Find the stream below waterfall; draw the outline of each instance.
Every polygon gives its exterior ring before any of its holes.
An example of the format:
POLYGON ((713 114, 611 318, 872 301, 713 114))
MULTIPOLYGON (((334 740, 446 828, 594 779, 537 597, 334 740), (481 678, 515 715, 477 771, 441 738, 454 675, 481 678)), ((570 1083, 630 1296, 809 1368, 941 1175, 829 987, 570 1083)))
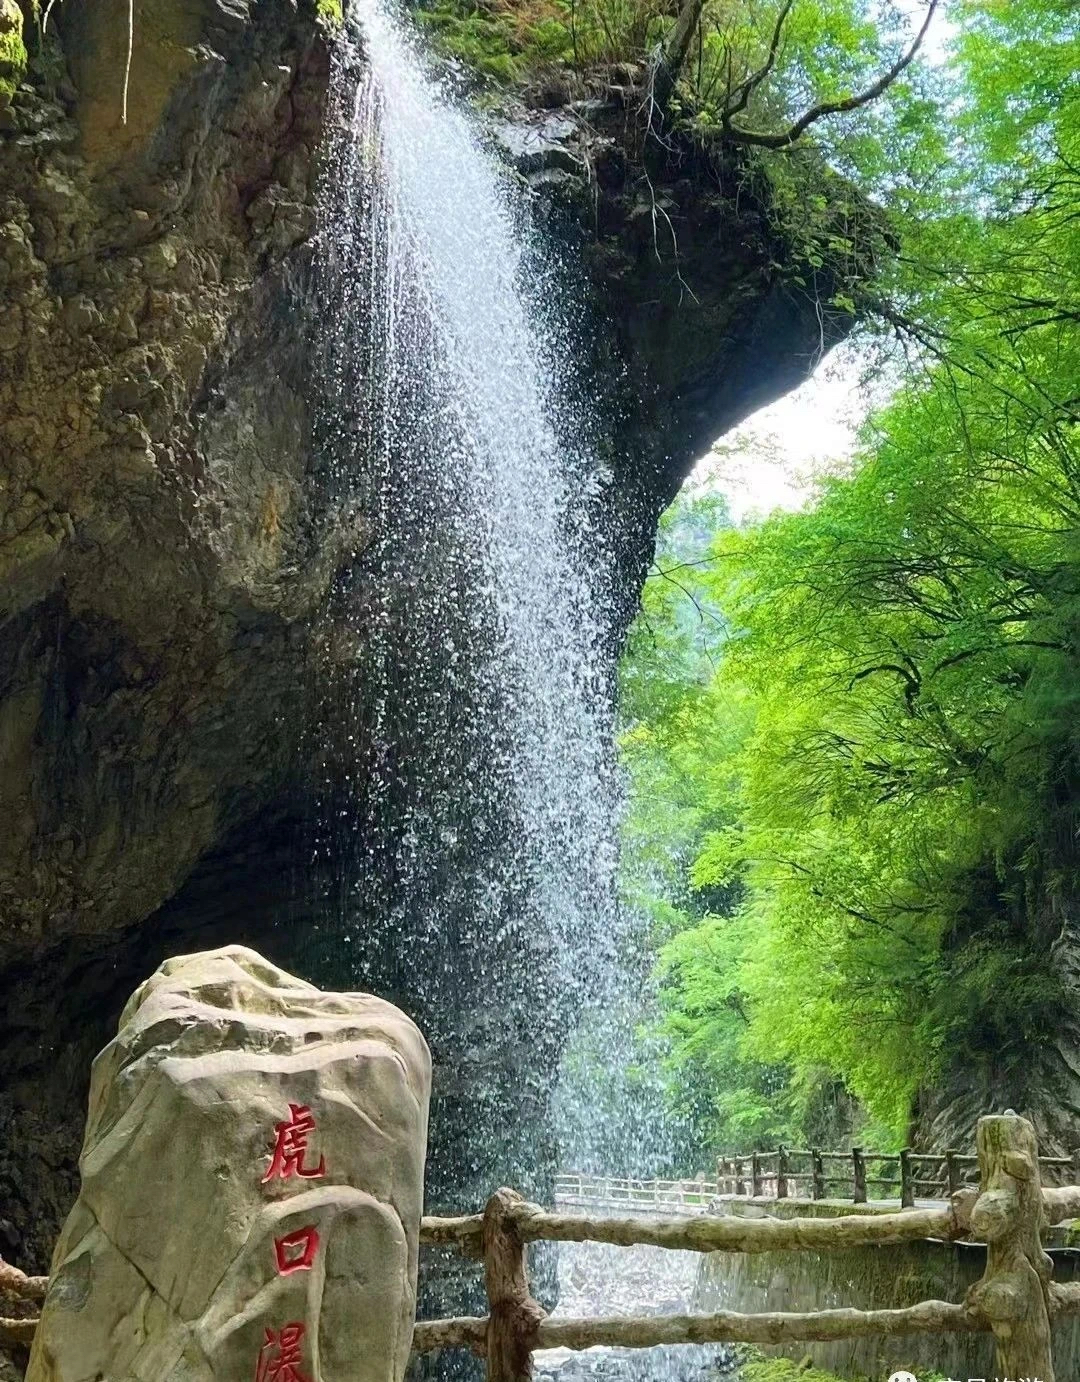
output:
MULTIPOLYGON (((702 1258, 699 1253, 675 1251, 651 1246, 623 1247, 589 1242, 560 1244, 558 1266, 559 1302, 551 1318, 680 1314, 692 1311, 694 1291, 702 1258)), ((563 1349, 540 1350, 534 1357, 537 1382, 682 1382, 707 1382, 711 1379, 735 1379, 739 1353, 728 1345, 681 1346, 636 1350, 599 1347, 579 1352, 563 1349)))

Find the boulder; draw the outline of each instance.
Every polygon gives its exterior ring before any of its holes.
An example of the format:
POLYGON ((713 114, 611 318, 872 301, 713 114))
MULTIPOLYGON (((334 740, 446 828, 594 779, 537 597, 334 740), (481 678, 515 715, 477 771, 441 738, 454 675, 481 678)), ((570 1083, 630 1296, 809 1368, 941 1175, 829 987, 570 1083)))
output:
POLYGON ((411 1347, 430 1082, 429 1050, 413 1022, 386 1001, 360 994, 324 992, 270 964, 253 951, 237 946, 167 960, 135 993, 122 1014, 117 1035, 94 1062, 79 1195, 54 1253, 51 1281, 30 1361, 28 1382, 155 1382, 253 1378, 258 1382, 386 1382, 403 1377, 411 1347))

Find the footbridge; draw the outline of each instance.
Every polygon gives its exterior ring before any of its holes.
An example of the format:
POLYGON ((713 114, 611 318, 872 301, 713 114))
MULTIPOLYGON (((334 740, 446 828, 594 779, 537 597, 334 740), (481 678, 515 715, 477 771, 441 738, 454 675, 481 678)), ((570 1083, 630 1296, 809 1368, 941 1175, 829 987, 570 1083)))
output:
POLYGON ((654 1215, 684 1216, 690 1214, 707 1214, 722 1192, 719 1182, 700 1179, 674 1180, 626 1178, 564 1171, 557 1176, 554 1189, 554 1200, 556 1208, 579 1209, 617 1213, 621 1212, 654 1215))
MULTIPOLYGON (((729 1199, 829 1201, 885 1209, 947 1204, 960 1189, 979 1184, 979 1157, 953 1150, 923 1154, 906 1148, 896 1152, 871 1151, 857 1146, 839 1152, 782 1147, 719 1159, 710 1179, 702 1172, 692 1179, 637 1178, 564 1171, 556 1177, 554 1192, 555 1206, 595 1211, 679 1216, 714 1213, 718 1201, 729 1199)), ((1053 1187, 1080 1183, 1080 1151, 1068 1157, 1038 1156, 1041 1184, 1053 1187)))

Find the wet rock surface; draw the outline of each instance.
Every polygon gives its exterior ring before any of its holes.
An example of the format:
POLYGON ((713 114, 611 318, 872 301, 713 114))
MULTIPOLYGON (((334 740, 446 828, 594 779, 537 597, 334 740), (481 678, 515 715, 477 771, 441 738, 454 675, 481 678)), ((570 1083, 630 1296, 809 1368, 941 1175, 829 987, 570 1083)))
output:
POLYGON ((620 517, 614 541, 634 602, 652 549, 656 520, 695 463, 725 431, 803 381, 820 358, 850 331, 854 317, 831 302, 839 276, 866 277, 889 250, 881 214, 821 166, 816 185, 835 208, 832 229, 816 248, 791 236, 776 213, 768 182, 741 153, 721 145, 707 146, 674 130, 650 131, 644 114, 650 106, 644 70, 631 63, 600 73, 535 88, 491 124, 492 141, 531 189, 542 218, 572 245, 588 276, 580 288, 589 303, 582 340, 586 377, 619 422, 614 434, 612 506, 620 517), (861 245, 858 262, 839 263, 825 241, 853 234, 861 245))
POLYGON ((153 947, 136 940, 121 958, 114 943, 177 891, 200 857, 262 807, 285 800, 298 764, 289 725, 306 628, 326 589, 335 535, 310 472, 309 370, 303 288, 329 57, 313 6, 268 0, 253 23, 244 7, 152 0, 140 7, 124 109, 127 6, 103 0, 56 5, 45 47, 0 119, 0 818, 0 892, 6 1069, 0 1096, 0 1254, 41 1270, 75 1186, 74 1169, 91 1059, 113 1032, 124 997, 153 947))
POLYGON ((0 141, 0 286, 6 305, 0 350, 0 736, 4 749, 0 810, 10 825, 0 845, 0 884, 7 955, 39 953, 71 933, 102 933, 143 918, 175 890, 201 854, 256 803, 278 794, 291 765, 278 720, 289 705, 294 626, 315 607, 327 580, 304 439, 309 429, 303 314, 293 264, 315 226, 312 202, 327 57, 314 20, 282 1, 262 7, 257 27, 210 0, 182 9, 165 0, 148 5, 136 30, 125 124, 118 39, 126 34, 126 6, 75 0, 56 9, 62 38, 38 84, 18 88, 0 141))

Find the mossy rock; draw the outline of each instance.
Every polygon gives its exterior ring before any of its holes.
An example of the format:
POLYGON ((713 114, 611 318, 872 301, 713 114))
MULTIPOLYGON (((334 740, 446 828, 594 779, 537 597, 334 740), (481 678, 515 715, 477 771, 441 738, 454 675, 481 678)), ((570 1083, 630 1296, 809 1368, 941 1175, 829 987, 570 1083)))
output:
POLYGON ((23 32, 24 16, 18 0, 0 0, 0 104, 7 104, 15 90, 25 75, 28 55, 23 32))
POLYGON ((572 36, 564 10, 555 0, 518 0, 513 5, 502 0, 423 0, 414 15, 440 51, 458 60, 476 72, 499 83, 513 83, 545 69, 569 62, 573 54, 572 36))

